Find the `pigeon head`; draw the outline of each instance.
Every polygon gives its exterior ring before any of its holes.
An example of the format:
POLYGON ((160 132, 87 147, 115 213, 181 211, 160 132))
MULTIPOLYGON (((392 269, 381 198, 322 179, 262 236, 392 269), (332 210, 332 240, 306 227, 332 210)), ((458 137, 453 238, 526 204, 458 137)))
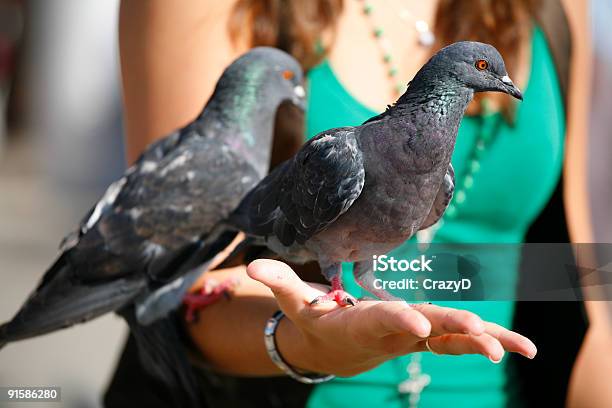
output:
POLYGON ((257 47, 245 53, 228 66, 217 83, 215 90, 197 121, 201 132, 223 132, 231 141, 232 148, 244 157, 249 157, 251 162, 263 176, 268 170, 272 141, 283 136, 275 134, 275 126, 277 121, 289 116, 287 112, 291 112, 293 117, 301 118, 305 109, 305 92, 303 86, 303 73, 299 63, 290 55, 280 50, 269 47, 257 47))
POLYGON ((434 55, 426 66, 426 71, 432 72, 432 68, 438 75, 446 75, 456 83, 471 89, 475 92, 494 91, 506 93, 522 101, 522 94, 509 77, 502 57, 495 47, 485 43, 466 41, 462 41, 447 46, 434 55))
POLYGON ((267 62, 267 72, 268 76, 261 87, 263 97, 268 96, 272 98, 280 96, 281 101, 290 101, 295 105, 303 110, 305 109, 306 99, 305 91, 303 86, 304 78, 301 67, 297 60, 288 54, 278 49, 269 47, 259 47, 252 50, 250 54, 267 62))
POLYGON ((290 55, 278 49, 270 47, 256 47, 244 54, 227 67, 218 83, 216 92, 220 91, 232 98, 236 99, 234 104, 239 105, 241 109, 257 111, 257 107, 273 112, 282 102, 289 101, 303 110, 305 106, 305 92, 303 86, 303 72, 298 62, 290 55))

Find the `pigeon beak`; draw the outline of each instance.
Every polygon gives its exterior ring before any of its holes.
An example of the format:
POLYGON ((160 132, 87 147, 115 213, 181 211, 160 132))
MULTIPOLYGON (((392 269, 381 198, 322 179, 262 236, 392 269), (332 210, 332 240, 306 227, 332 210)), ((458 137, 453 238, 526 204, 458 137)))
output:
POLYGON ((303 86, 302 85, 298 85, 294 87, 294 95, 292 99, 293 104, 295 105, 303 111, 305 111, 306 107, 306 97, 305 99, 306 94, 303 86))
POLYGON ((507 74, 500 79, 503 84, 503 88, 504 92, 505 92, 517 99, 522 101, 523 100, 523 96, 519 88, 515 86, 513 82, 507 74))

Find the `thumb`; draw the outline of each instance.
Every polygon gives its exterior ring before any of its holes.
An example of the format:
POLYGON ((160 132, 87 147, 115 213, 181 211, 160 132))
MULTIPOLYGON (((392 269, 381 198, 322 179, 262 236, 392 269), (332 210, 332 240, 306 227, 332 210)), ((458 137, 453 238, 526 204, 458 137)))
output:
POLYGON ((247 273, 251 278, 260 282, 271 289, 279 304, 284 313, 288 315, 292 319, 298 316, 310 303, 315 298, 324 293, 312 287, 300 279, 292 269, 286 264, 279 261, 267 259, 258 259, 249 264, 247 268, 247 273))

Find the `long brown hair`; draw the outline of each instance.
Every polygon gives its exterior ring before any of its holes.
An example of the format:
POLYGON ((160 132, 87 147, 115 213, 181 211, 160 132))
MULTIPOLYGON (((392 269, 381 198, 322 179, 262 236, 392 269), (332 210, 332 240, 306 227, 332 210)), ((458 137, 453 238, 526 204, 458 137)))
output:
MULTIPOLYGON (((229 24, 230 37, 235 40, 246 39, 251 46, 265 45, 276 46, 294 55, 307 70, 317 64, 325 57, 325 52, 333 43, 333 34, 343 7, 343 0, 238 0, 234 8, 229 24)), ((432 52, 452 42, 467 40, 486 42, 495 46, 503 56, 510 75, 518 69, 520 46, 528 34, 531 21, 539 6, 540 0, 440 0, 435 17, 434 30, 437 40, 432 52)), ((500 100, 504 113, 509 114, 512 108, 511 98, 504 98, 500 100)))

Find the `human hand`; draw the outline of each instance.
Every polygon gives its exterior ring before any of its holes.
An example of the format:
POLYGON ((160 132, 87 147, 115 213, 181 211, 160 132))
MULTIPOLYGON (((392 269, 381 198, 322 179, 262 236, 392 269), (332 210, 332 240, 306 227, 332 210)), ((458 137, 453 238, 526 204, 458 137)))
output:
POLYGON ((391 358, 414 352, 427 351, 426 340, 432 352, 440 354, 480 354, 498 363, 506 351, 517 352, 532 359, 537 351, 535 345, 527 338, 493 323, 484 321, 471 312, 428 304, 410 305, 400 301, 362 301, 351 307, 341 307, 332 301, 311 306, 310 301, 327 292, 327 286, 304 283, 287 264, 277 261, 260 259, 250 264, 247 269, 248 275, 271 289, 281 309, 291 321, 289 325, 281 324, 277 333, 277 341, 280 352, 290 365, 307 371, 351 376, 368 370, 391 358))

